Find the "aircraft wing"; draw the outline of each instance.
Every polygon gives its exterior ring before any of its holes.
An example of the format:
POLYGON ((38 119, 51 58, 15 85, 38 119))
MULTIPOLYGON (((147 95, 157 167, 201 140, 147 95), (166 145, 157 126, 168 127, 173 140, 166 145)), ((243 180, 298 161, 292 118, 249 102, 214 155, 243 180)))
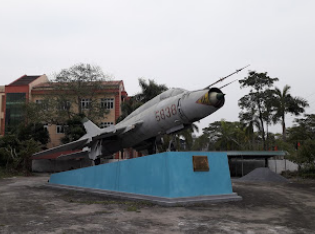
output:
POLYGON ((105 132, 98 135, 92 138, 92 141, 109 138, 113 136, 122 136, 130 132, 137 127, 143 123, 143 121, 141 120, 136 122, 135 123, 120 127, 115 128, 115 131, 109 132, 105 132))
POLYGON ((76 141, 65 144, 49 149, 34 154, 32 158, 35 160, 40 159, 44 159, 52 157, 59 160, 64 160, 78 158, 82 158, 80 157, 87 158, 89 155, 89 149, 82 149, 86 147, 91 147, 95 142, 99 140, 108 141, 113 141, 117 140, 117 137, 121 136, 130 132, 134 129, 139 125, 142 124, 142 120, 132 124, 119 127, 114 126, 104 129, 98 133, 94 131, 93 133, 89 133, 76 141))
POLYGON ((58 153, 66 152, 72 154, 72 151, 79 150, 85 147, 89 142, 89 138, 85 138, 83 139, 79 139, 79 140, 64 144, 53 148, 42 151, 33 155, 33 159, 42 159, 48 156, 48 155, 52 155, 58 153))

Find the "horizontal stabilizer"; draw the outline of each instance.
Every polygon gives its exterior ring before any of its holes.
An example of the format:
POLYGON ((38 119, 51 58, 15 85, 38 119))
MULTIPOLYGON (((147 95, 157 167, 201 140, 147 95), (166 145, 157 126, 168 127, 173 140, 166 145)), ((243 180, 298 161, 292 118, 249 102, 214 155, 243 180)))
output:
POLYGON ((65 144, 49 149, 42 151, 33 155, 33 159, 41 159, 45 158, 45 156, 54 154, 59 153, 70 151, 76 150, 84 148, 89 141, 89 138, 84 138, 86 139, 80 139, 76 141, 65 144))
POLYGON ((89 151, 85 150, 85 151, 76 152, 71 154, 62 155, 57 158, 57 160, 66 160, 80 158, 84 158, 89 159, 89 151))

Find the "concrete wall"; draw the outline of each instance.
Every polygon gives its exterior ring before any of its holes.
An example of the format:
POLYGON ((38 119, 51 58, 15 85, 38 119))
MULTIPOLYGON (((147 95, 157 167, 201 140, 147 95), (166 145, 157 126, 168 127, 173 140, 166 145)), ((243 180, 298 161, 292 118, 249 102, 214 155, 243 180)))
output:
POLYGON ((50 184, 57 184, 80 187, 100 189, 121 192, 171 198, 178 197, 187 197, 213 195, 232 194, 232 188, 227 158, 226 153, 192 152, 169 152, 165 153, 111 163, 53 174, 50 179, 50 184), (207 156, 209 164, 210 170, 203 172, 194 172, 193 165, 192 156, 207 156))
POLYGON ((270 159, 269 162, 269 169, 278 174, 280 174, 284 171, 286 170, 289 171, 297 171, 298 169, 298 165, 288 160, 276 160, 270 159))

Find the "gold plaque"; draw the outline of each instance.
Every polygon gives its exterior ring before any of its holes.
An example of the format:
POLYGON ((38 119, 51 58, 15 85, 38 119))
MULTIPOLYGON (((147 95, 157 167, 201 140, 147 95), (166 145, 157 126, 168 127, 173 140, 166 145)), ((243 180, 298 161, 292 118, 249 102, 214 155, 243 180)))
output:
POLYGON ((207 156, 193 156, 193 168, 195 172, 198 171, 209 171, 209 167, 208 158, 207 156))

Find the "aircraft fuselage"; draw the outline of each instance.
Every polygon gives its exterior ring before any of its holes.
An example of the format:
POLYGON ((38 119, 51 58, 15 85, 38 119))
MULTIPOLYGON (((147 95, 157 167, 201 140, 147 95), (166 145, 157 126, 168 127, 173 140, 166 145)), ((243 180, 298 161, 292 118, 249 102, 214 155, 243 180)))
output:
POLYGON ((116 125, 117 128, 121 128, 139 124, 140 126, 120 136, 120 139, 102 146, 102 155, 108 155, 117 152, 119 149, 132 147, 141 143, 148 139, 178 131, 190 124, 212 114, 224 105, 224 96, 221 90, 214 88, 205 90, 187 91, 180 89, 171 89, 157 96, 140 107, 132 113, 125 119, 116 125))

